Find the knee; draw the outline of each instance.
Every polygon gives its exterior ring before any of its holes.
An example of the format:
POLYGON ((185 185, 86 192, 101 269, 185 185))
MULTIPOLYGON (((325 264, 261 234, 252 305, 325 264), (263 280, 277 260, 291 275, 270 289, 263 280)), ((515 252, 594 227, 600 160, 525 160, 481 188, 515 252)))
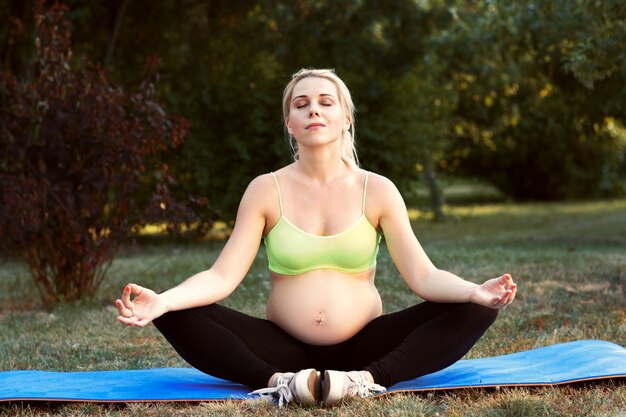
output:
POLYGON ((498 315, 499 310, 492 308, 472 303, 468 303, 464 305, 463 311, 463 315, 470 321, 474 323, 482 323, 483 325, 490 326, 496 319, 498 315))
POLYGON ((190 317, 189 310, 179 310, 177 311, 170 311, 165 313, 159 317, 153 320, 153 324, 161 331, 164 329, 173 328, 180 326, 188 321, 190 317))
POLYGON ((162 332, 166 329, 175 329, 183 327, 187 328, 199 326, 200 321, 201 322, 206 325, 207 322, 214 321, 218 321, 221 316, 223 307, 216 304, 211 304, 211 305, 167 312, 161 316, 153 320, 153 324, 162 332))
POLYGON ((176 320, 175 318, 176 314, 175 313, 177 312, 167 312, 162 315, 154 319, 152 322, 155 326, 155 327, 161 331, 165 328, 175 325, 176 320))

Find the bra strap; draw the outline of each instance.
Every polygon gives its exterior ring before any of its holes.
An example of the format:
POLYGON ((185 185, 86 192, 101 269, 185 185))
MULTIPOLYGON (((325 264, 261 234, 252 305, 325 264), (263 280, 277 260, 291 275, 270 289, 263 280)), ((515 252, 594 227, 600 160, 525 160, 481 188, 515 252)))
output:
POLYGON ((368 171, 367 171, 364 183, 363 195, 362 208, 362 214, 365 214, 365 210, 366 194, 368 180, 370 172, 368 171))
POLYGON ((271 172, 275 182, 277 190, 279 203, 280 207, 280 211, 281 217, 283 214, 283 207, 282 202, 280 189, 278 181, 276 176, 274 172, 271 172))

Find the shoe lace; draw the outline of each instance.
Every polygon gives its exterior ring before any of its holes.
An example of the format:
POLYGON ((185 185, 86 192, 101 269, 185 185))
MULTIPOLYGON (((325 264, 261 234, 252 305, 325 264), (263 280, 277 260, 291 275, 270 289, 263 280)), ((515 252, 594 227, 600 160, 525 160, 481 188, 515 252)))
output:
POLYGON ((360 374, 349 374, 349 377, 352 382, 348 388, 347 394, 351 396, 368 397, 373 395, 377 393, 385 392, 386 388, 378 384, 372 383, 364 379, 364 377, 360 374))
POLYGON ((294 397, 292 392, 288 385, 293 375, 281 375, 277 377, 276 387, 269 387, 256 390, 247 395, 259 395, 260 398, 265 399, 269 399, 271 400, 278 396, 278 404, 279 408, 288 403, 292 401, 294 397))

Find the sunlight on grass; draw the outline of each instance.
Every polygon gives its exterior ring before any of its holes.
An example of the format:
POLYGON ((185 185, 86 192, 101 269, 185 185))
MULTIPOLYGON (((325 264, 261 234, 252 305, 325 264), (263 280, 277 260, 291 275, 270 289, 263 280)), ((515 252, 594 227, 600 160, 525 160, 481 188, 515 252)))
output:
MULTIPOLYGON (((476 205, 456 206, 444 205, 444 213, 452 217, 482 217, 498 215, 515 216, 541 216, 562 214, 563 215, 606 215, 607 213, 618 214, 626 216, 626 200, 613 200, 609 201, 578 202, 574 203, 531 203, 519 204, 507 203, 476 205)), ((432 219, 432 215, 430 211, 413 208, 408 208, 409 218, 413 221, 425 219, 432 219)))
MULTIPOLYGON (((215 221, 211 228, 203 238, 207 240, 221 240, 227 238, 230 234, 232 228, 225 221, 215 221)), ((158 224, 149 224, 142 226, 136 226, 133 230, 134 233, 140 236, 160 236, 166 233, 168 228, 168 223, 160 223, 158 224)), ((184 234, 188 229, 186 226, 182 225, 180 230, 184 234)), ((193 230, 199 225, 193 223, 189 228, 193 230)))
POLYGON ((137 234, 144 236, 148 236, 161 235, 167 231, 167 224, 161 223, 163 224, 150 224, 143 226, 137 227, 137 234))

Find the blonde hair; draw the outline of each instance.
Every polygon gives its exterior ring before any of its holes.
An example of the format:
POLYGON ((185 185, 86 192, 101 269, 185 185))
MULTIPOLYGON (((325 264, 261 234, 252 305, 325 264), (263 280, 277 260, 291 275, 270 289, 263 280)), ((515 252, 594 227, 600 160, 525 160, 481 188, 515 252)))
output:
MULTIPOLYGON (((350 128, 343 131, 341 139, 341 158, 357 165, 359 165, 355 142, 355 122, 354 124, 355 108, 349 90, 345 84, 335 73, 333 69, 302 69, 292 75, 292 78, 285 88, 283 94, 283 120, 286 120, 289 115, 290 106, 295 85, 304 78, 312 77, 323 78, 333 83, 337 88, 339 102, 342 107, 344 114, 349 116, 350 123, 350 128)), ((294 160, 298 160, 298 153, 297 144, 294 138, 284 129, 287 136, 292 152, 294 160)))

